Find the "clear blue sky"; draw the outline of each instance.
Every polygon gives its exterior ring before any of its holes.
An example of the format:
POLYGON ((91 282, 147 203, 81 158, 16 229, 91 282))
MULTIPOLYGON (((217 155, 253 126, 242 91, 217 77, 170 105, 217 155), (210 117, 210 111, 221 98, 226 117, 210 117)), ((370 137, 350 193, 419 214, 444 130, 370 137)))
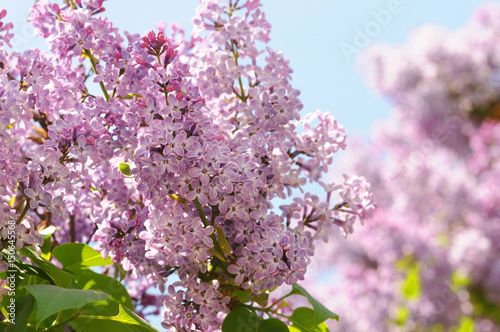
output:
MULTIPOLYGON (((268 20, 272 25, 270 47, 284 51, 294 71, 293 78, 293 86, 301 91, 306 113, 318 109, 331 112, 350 133, 368 133, 371 123, 388 117, 390 105, 372 94, 365 85, 353 62, 346 59, 340 47, 343 42, 355 46, 356 31, 370 29, 373 42, 403 43, 411 30, 419 25, 433 22, 454 29, 464 24, 475 7, 485 1, 473 0, 461 1, 443 0, 439 1, 423 0, 419 1, 403 0, 358 0, 354 1, 322 0, 262 0, 268 20), (377 29, 375 16, 382 11, 392 11, 391 17, 383 17, 383 26, 379 24, 377 29)), ((107 9, 105 13, 120 30, 142 33, 154 28, 155 23, 162 20, 168 23, 173 22, 181 24, 188 33, 192 30, 191 18, 199 1, 193 0, 150 0, 141 2, 134 0, 110 0, 105 3, 107 9)), ((2 6, 8 10, 7 19, 15 24, 15 32, 19 37, 15 40, 18 50, 34 47, 44 47, 44 42, 36 40, 29 35, 33 32, 25 20, 33 0, 24 0, 12 1, 2 0, 2 6)), ((159 327, 159 318, 152 323, 159 327)))
MULTIPOLYGON (((270 45, 275 49, 283 50, 294 71, 293 80, 294 87, 300 90, 305 112, 319 109, 331 112, 349 133, 358 132, 368 133, 372 122, 388 117, 390 107, 387 103, 373 95, 364 84, 360 74, 356 70, 354 62, 347 60, 340 48, 341 43, 355 44, 356 31, 372 27, 373 42, 403 43, 409 31, 419 25, 430 22, 442 24, 453 29, 462 25, 466 22, 473 8, 484 1, 471 0, 463 1, 443 0, 439 1, 383 0, 330 1, 322 0, 262 0, 263 8, 272 27, 270 45), (395 13, 376 31, 374 13, 392 9, 395 13)), ((198 2, 197 0, 150 0, 139 3, 133 0, 107 0, 105 14, 122 30, 142 33, 154 28, 154 24, 160 20, 179 23, 189 32, 192 26, 191 20, 198 2)), ((2 6, 8 10, 7 19, 14 21, 16 32, 21 36, 18 40, 21 49, 43 45, 29 37, 31 31, 25 19, 33 0, 10 1, 4 0, 2 6)))

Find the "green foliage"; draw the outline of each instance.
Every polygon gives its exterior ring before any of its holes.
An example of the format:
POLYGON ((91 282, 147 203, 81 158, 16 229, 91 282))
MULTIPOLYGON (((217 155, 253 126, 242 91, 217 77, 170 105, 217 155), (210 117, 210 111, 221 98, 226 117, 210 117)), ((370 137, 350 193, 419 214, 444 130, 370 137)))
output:
POLYGON ((86 304, 107 299, 109 295, 99 291, 93 290, 69 289, 56 286, 39 284, 40 285, 28 285, 22 286, 32 294, 36 301, 37 305, 37 321, 40 323, 50 316, 63 310, 80 308, 86 304))
MULTIPOLYGON (((31 259, 34 265, 26 264, 17 258, 15 263, 17 288, 15 293, 16 307, 16 324, 9 325, 5 323, 0 324, 0 331, 17 332, 47 331, 54 332, 63 332, 65 326, 69 324, 78 331, 100 331, 145 332, 158 331, 134 313, 132 301, 125 287, 117 279, 92 271, 89 267, 112 265, 110 259, 103 259, 100 254, 87 245, 75 243, 64 244, 51 251, 51 229, 44 236, 45 240, 42 250, 44 256, 57 258, 64 267, 61 269, 28 247, 22 248, 19 253, 31 259)), ((3 308, 10 300, 9 296, 4 296, 2 303, 3 308)))
POLYGON ((469 317, 462 317, 458 329, 454 330, 456 329, 451 330, 454 332, 473 332, 475 328, 474 325, 474 320, 469 317))
POLYGON ((477 316, 489 319, 499 326, 500 326, 500 306, 489 299, 488 295, 484 289, 478 286, 468 288, 470 297, 470 300, 473 305, 473 312, 475 316, 477 316))
POLYGON ((120 163, 119 165, 119 169, 123 175, 124 174, 126 176, 131 176, 131 169, 129 165, 125 163, 120 163))
POLYGON ((255 315, 255 314, 244 308, 237 308, 229 313, 223 323, 222 328, 222 332, 234 332, 238 331, 245 332, 289 332, 288 328, 286 324, 279 320, 274 318, 264 319, 255 315))
POLYGON ((291 295, 301 295, 307 298, 314 310, 315 320, 315 324, 319 324, 331 318, 339 321, 339 316, 328 309, 315 299, 301 286, 295 283, 290 294, 291 295))
POLYGON ((274 318, 270 318, 268 319, 263 320, 259 331, 266 332, 284 332, 289 331, 287 325, 282 321, 274 318))
POLYGON ((110 258, 104 259, 102 258, 101 254, 92 249, 90 246, 80 243, 68 243, 66 244, 60 245, 53 249, 53 253, 54 257, 63 265, 64 269, 72 270, 76 268, 98 266, 113 265, 113 264, 110 258))
POLYGON ((410 315, 410 312, 407 308, 403 306, 404 307, 399 307, 395 318, 396 324, 399 326, 404 326, 410 315))
MULTIPOLYGON (((28 332, 39 331, 62 332, 68 324, 77 331, 153 332, 157 330, 133 311, 132 301, 125 287, 115 278, 94 272, 91 267, 112 265, 111 260, 102 258, 100 254, 87 245, 78 243, 70 243, 59 246, 52 250, 52 229, 47 229, 41 256, 29 247, 22 248, 19 253, 31 259, 32 264, 26 264, 17 258, 14 268, 21 273, 16 274, 18 288, 15 295, 16 302, 19 307, 16 324, 9 325, 5 322, 0 324, 0 331, 15 332, 28 332), (55 258, 63 265, 62 269, 46 259, 55 258)), ((258 294, 236 288, 231 295, 238 307, 227 316, 222 327, 222 331, 273 332, 299 331, 304 332, 324 332, 329 331, 325 321, 330 318, 338 320, 338 316, 329 310, 316 300, 301 286, 294 284, 291 292, 277 302, 267 307, 269 292, 258 294), (313 309, 301 307, 296 309, 290 317, 284 316, 276 310, 289 305, 282 299, 292 295, 299 295, 307 298, 313 309), (290 328, 281 320, 271 317, 273 314, 287 318, 293 324, 290 328), (263 315, 256 315, 259 310, 263 315), (252 304, 259 305, 252 308, 252 304)), ((220 249, 226 254, 230 253, 228 243, 221 229, 216 229, 220 249)), ((1 303, 4 308, 10 299, 6 296, 1 303)), ((123 277, 120 269, 116 269, 116 278, 119 274, 123 277)))
POLYGON ((222 229, 219 227, 215 227, 217 233, 219 244, 224 253, 230 256, 231 256, 231 249, 229 246, 228 240, 226 238, 224 234, 222 229))
POLYGON ((38 255, 35 251, 27 247, 25 247, 18 251, 23 255, 31 259, 32 262, 38 265, 54 282, 58 286, 65 288, 69 286, 72 282, 71 274, 60 269, 56 266, 47 260, 38 255))
POLYGON ((79 315, 77 319, 71 322, 70 324, 74 329, 82 331, 109 331, 132 332, 158 332, 155 328, 146 321, 140 317, 131 310, 119 304, 119 313, 114 316, 81 315, 79 315))
POLYGON ((465 275, 457 271, 452 272, 451 281, 451 286, 452 290, 457 291, 461 289, 462 288, 466 287, 471 283, 471 279, 469 275, 465 275))
POLYGON ((325 322, 318 322, 316 316, 317 318, 317 313, 313 310, 309 308, 304 307, 300 307, 295 309, 291 317, 290 316, 290 321, 293 323, 289 330, 292 332, 325 332, 329 331, 329 330, 325 322))
POLYGON ((74 269, 74 281, 78 288, 86 290, 86 289, 99 290, 109 295, 112 301, 106 301, 106 306, 110 307, 109 312, 115 316, 118 312, 118 305, 121 304, 127 308, 133 310, 133 305, 130 297, 125 287, 117 280, 105 275, 96 273, 89 269, 74 269))
POLYGON ((27 327, 28 319, 32 311, 34 304, 34 298, 31 294, 27 294, 19 298, 16 302, 16 323, 9 326, 6 330, 8 332, 12 332, 25 331, 27 327))
POLYGON ((259 317, 252 313, 248 310, 244 308, 238 308, 231 311, 226 317, 222 325, 222 332, 243 331, 247 332, 254 331, 258 331, 259 321, 259 317))
POLYGON ((436 324, 432 325, 429 332, 445 332, 446 330, 444 326, 442 325, 444 324, 436 324))
POLYGON ((252 307, 248 306, 253 312, 243 307, 238 308, 230 312, 224 321, 222 327, 222 332, 239 331, 252 332, 256 331, 283 332, 287 331, 302 332, 328 332, 329 330, 325 322, 328 319, 332 318, 338 321, 339 317, 324 306, 307 292, 304 288, 297 284, 293 284, 291 292, 267 307, 268 297, 268 293, 254 294, 248 291, 238 290, 233 291, 231 297, 241 304, 252 302, 258 303, 260 307, 252 307), (278 310, 289 305, 283 300, 292 295, 305 296, 314 309, 303 307, 297 308, 290 317, 282 315, 278 310), (284 317, 293 324, 289 327, 280 320, 272 318, 265 319, 255 314, 254 311, 262 311, 266 317, 272 314, 284 317), (276 309, 271 309, 276 305, 276 309))
POLYGON ((213 255, 219 259, 219 260, 224 261, 225 261, 225 258, 217 251, 213 249, 209 249, 208 251, 213 255))
POLYGON ((51 237, 52 239, 52 234, 56 231, 56 227, 52 226, 47 227, 43 229, 44 230, 39 231, 39 236, 40 235, 44 238, 44 242, 41 248, 40 248, 42 252, 41 257, 47 260, 51 259, 52 242, 51 237))
POLYGON ((232 293, 231 297, 236 297, 240 303, 243 303, 254 302, 258 304, 262 307, 263 307, 267 306, 269 294, 267 292, 263 292, 259 294, 255 294, 249 291, 241 290, 236 290, 232 293))
POLYGON ((421 292, 421 287, 419 271, 419 266, 416 264, 412 265, 408 268, 407 275, 402 287, 402 291, 405 298, 410 299, 416 299, 420 296, 421 292))

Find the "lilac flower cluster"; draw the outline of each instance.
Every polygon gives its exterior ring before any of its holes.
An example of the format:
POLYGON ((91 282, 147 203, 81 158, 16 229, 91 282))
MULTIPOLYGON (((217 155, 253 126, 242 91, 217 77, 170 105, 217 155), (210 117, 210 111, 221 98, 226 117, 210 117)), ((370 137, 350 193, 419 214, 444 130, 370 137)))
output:
POLYGON ((498 101, 499 66, 500 62, 498 51, 495 46, 498 42, 497 6, 490 6, 493 10, 480 8, 469 23, 461 29, 451 31, 446 28, 429 24, 416 29, 410 34, 408 42, 398 47, 380 44, 368 49, 360 59, 360 64, 374 90, 393 101, 395 105, 394 111, 403 122, 409 119, 417 124, 411 129, 422 139, 431 139, 463 153, 467 146, 469 137, 473 136, 475 126, 484 118, 499 118, 500 114, 496 105, 498 101))
POLYGON ((63 6, 40 0, 33 6, 29 19, 39 35, 47 39, 50 54, 34 49, 21 53, 0 51, 0 176, 1 181, 0 202, 6 218, 19 217, 21 209, 32 225, 56 225, 55 239, 58 243, 95 241, 95 249, 126 270, 137 299, 148 299, 144 291, 157 285, 163 293, 169 276, 176 273, 181 281, 168 285, 168 292, 163 299, 165 328, 216 331, 232 307, 231 290, 242 289, 258 293, 301 280, 314 253, 313 240, 321 235, 326 241, 325 232, 335 223, 350 232, 354 221, 368 218, 374 206, 365 178, 347 177, 344 184, 327 186, 327 203, 309 193, 291 205, 282 207, 283 215, 276 214, 271 199, 291 197, 294 189, 302 189, 307 180, 317 182, 328 169, 334 153, 345 148, 345 131, 330 114, 317 112, 301 119, 299 112, 303 107, 290 83, 292 71, 282 53, 268 48, 263 62, 256 42, 267 42, 270 28, 258 1, 222 5, 217 1, 202 1, 194 19, 195 27, 191 40, 183 40, 184 32, 177 27, 177 39, 152 31, 143 37, 125 32, 125 39, 106 18, 98 15, 104 11, 103 1, 70 1, 63 6), (328 208, 332 192, 339 192, 340 203, 328 208), (320 125, 311 126, 317 118, 320 125))

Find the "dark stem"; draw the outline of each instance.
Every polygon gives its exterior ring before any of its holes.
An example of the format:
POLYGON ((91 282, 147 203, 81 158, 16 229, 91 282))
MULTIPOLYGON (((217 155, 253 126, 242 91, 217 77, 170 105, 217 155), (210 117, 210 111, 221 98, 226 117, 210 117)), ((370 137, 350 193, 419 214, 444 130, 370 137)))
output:
POLYGON ((75 216, 74 215, 70 215, 70 231, 69 229, 70 241, 72 243, 74 243, 76 238, 75 220, 75 216))
POLYGON ((21 224, 20 223, 24 218, 30 208, 30 200, 31 199, 27 198, 25 207, 24 208, 22 212, 17 221, 17 224, 21 224))
MULTIPOLYGON (((95 60, 92 54, 89 49, 84 49, 84 51, 87 57, 90 59, 94 73, 97 75, 98 75, 96 64, 95 60)), ((99 84, 107 102, 109 101, 109 95, 102 81, 100 81, 99 84)))

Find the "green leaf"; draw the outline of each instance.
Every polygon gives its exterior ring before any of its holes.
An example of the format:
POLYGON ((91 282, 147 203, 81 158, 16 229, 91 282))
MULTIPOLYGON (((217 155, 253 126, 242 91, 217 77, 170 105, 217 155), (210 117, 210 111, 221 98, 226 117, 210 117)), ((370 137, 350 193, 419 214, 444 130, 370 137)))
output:
POLYGON ((338 321, 339 320, 339 316, 328 309, 322 304, 313 297, 301 286, 296 283, 293 283, 292 288, 291 295, 298 294, 296 295, 301 295, 307 298, 310 303, 313 307, 317 325, 325 321, 330 318, 334 319, 338 321))
POLYGON ((263 307, 267 306, 269 294, 267 292, 263 292, 259 294, 255 294, 249 291, 235 289, 231 295, 231 297, 237 297, 239 301, 239 302, 244 303, 251 302, 255 302, 261 306, 262 307, 263 307))
POLYGON ((133 305, 130 296, 125 287, 120 282, 113 278, 106 275, 99 274, 89 269, 85 268, 78 269, 74 268, 72 270, 75 284, 80 289, 89 289, 98 290, 110 295, 110 299, 106 300, 103 306, 110 307, 110 311, 114 316, 119 312, 118 308, 118 304, 121 304, 130 309, 133 310, 133 305))
MULTIPOLYGON (((52 285, 50 277, 44 278, 40 277, 36 275, 26 275, 24 279, 21 281, 20 285, 22 286, 26 285, 39 284, 47 284, 52 285)), ((26 294, 28 292, 24 290, 26 294)))
POLYGON ((439 323, 438 324, 434 324, 430 327, 429 332, 445 332, 447 331, 444 326, 443 324, 439 323))
POLYGON ((210 253, 222 261, 225 261, 225 258, 217 251, 211 248, 211 249, 208 250, 210 253))
POLYGON ((250 298, 252 294, 250 291, 240 290, 241 289, 236 289, 231 293, 231 297, 236 297, 240 303, 247 303, 252 301, 250 298))
MULTIPOLYGON (((51 278, 45 271, 38 267, 30 264, 20 264, 18 269, 16 270, 21 271, 21 272, 23 276, 28 274, 28 278, 23 279, 25 280, 29 278, 29 277, 33 277, 42 279, 46 281, 45 283, 52 283, 53 281, 51 278)), ((36 283, 42 283, 40 280, 35 282, 36 283)))
POLYGON ((289 319, 293 324, 290 326, 289 331, 292 332, 329 332, 328 327, 325 322, 317 322, 315 311, 309 308, 304 307, 300 307, 295 309, 292 315, 289 319))
POLYGON ((0 322, 0 332, 8 332, 8 330, 7 330, 10 325, 4 322, 0 322))
POLYGON ((243 332, 289 332, 288 328, 286 324, 278 319, 272 318, 264 320, 254 314, 248 310, 244 308, 237 308, 229 313, 225 319, 222 325, 222 332, 232 332, 236 331, 243 332))
POLYGON ((224 234, 222 229, 219 227, 215 227, 218 237, 218 241, 223 252, 231 256, 231 252, 228 241, 224 234))
POLYGON ((37 315, 37 324, 39 324, 48 317, 62 310, 78 308, 83 306, 89 303, 103 300, 109 298, 109 295, 99 291, 92 290, 70 289, 60 287, 51 285, 28 285, 23 287, 28 290, 34 297, 37 303, 38 314, 37 315))
POLYGON ((496 326, 500 326, 500 305, 497 303, 491 300, 487 290, 483 288, 476 285, 469 285, 468 288, 469 295, 469 299, 473 307, 473 315, 482 317, 491 320, 496 326))
POLYGON ((283 321, 273 318, 268 318, 270 319, 263 320, 258 330, 260 332, 289 332, 289 328, 288 327, 283 321))
POLYGON ((410 315, 410 311, 406 307, 402 306, 398 308, 396 316, 396 324, 399 326, 404 326, 410 315))
POLYGON ((37 253, 27 247, 22 248, 18 251, 23 255, 31 259, 33 263, 35 263, 53 280, 56 285, 67 288, 72 282, 72 278, 70 274, 60 269, 55 265, 39 256, 37 253))
POLYGON ((243 332, 258 331, 259 322, 259 318, 248 310, 244 308, 237 308, 229 313, 224 320, 222 326, 222 332, 235 332, 233 331, 243 332))
POLYGON ((131 170, 129 165, 125 163, 120 163, 119 166, 120 171, 126 176, 131 176, 131 170))
POLYGON ((31 294, 27 294, 16 300, 15 305, 16 303, 16 309, 15 324, 10 324, 5 331, 8 332, 22 332, 26 331, 28 319, 32 311, 34 303, 34 298, 31 294))
POLYGON ((419 297, 421 293, 420 281, 419 270, 419 265, 413 265, 408 269, 407 276, 402 287, 402 291, 404 296, 409 299, 415 299, 419 297))
MULTIPOLYGON (((51 234, 47 234, 49 235, 41 235, 44 237, 44 241, 42 246, 40 248, 42 252, 42 253, 41 257, 45 259, 50 261, 52 255, 51 251, 52 249, 52 245, 51 234)), ((54 226, 49 226, 52 227, 54 226)))
POLYGON ((462 317, 460 323, 460 325, 456 331, 457 332, 473 332, 475 327, 474 324, 474 320, 469 317, 462 317))
POLYGON ((50 261, 52 255, 51 250, 52 252, 52 242, 51 238, 52 234, 56 231, 56 227, 52 225, 51 225, 39 231, 39 235, 41 235, 44 239, 43 245, 41 247, 42 255, 40 256, 45 259, 50 261))
POLYGON ((53 253, 54 257, 62 264, 65 269, 70 269, 83 267, 98 266, 113 265, 113 263, 109 257, 106 259, 102 258, 101 254, 93 249, 89 246, 85 244, 81 243, 68 243, 61 245, 54 248, 53 253))
POLYGON ((469 275, 463 274, 458 271, 453 271, 451 278, 451 286, 452 290, 457 291, 458 291, 462 288, 466 287, 471 283, 471 279, 469 275))
POLYGON ((71 326, 78 331, 109 331, 132 332, 158 332, 158 330, 131 310, 121 305, 119 307, 119 314, 115 316, 97 316, 81 315, 75 320, 69 323, 71 326))
POLYGON ((127 271, 120 265, 115 265, 115 278, 117 278, 119 274, 119 282, 122 282, 126 276, 127 275, 127 271))

